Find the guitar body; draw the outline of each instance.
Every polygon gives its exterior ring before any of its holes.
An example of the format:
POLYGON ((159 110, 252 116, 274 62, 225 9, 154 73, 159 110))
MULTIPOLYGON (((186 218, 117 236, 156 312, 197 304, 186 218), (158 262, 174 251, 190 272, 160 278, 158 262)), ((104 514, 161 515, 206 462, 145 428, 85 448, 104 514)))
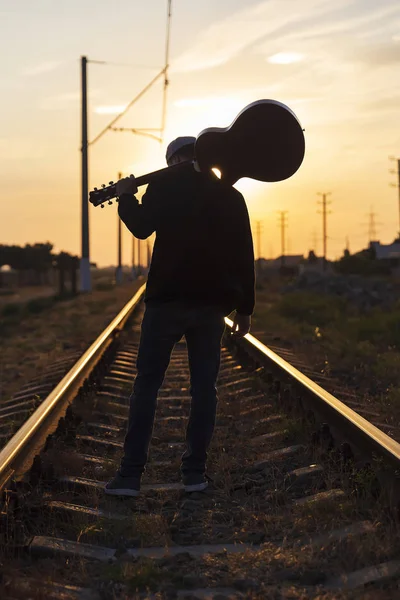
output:
POLYGON ((209 128, 202 131, 198 136, 195 147, 196 159, 202 171, 206 171, 214 167, 219 169, 223 180, 232 185, 240 178, 246 177, 266 182, 280 181, 291 177, 298 169, 303 161, 305 150, 305 142, 302 127, 294 114, 288 107, 281 103, 273 100, 259 100, 249 105, 239 113, 234 122, 228 128, 209 128))
MULTIPOLYGON (((213 168, 220 169, 222 181, 232 185, 241 178, 246 177, 265 182, 275 182, 289 178, 298 170, 304 158, 305 144, 303 130, 295 115, 286 105, 274 100, 258 100, 244 108, 228 128, 209 128, 202 131, 196 139, 195 156, 201 171, 206 172, 213 168)), ((95 206, 102 205, 106 201, 116 197, 116 184, 110 181, 110 185, 100 190, 94 189, 89 195, 89 201, 95 206)), ((172 170, 179 170, 185 164, 182 163, 135 178, 137 186, 143 185, 161 177, 172 170)))

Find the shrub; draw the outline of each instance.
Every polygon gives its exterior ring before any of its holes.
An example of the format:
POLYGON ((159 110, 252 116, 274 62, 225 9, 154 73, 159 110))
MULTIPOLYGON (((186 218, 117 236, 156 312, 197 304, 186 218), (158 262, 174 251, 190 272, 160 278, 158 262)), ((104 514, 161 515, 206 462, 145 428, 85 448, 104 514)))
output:
POLYGON ((21 311, 21 305, 17 303, 9 303, 4 306, 2 310, 2 316, 6 317, 11 316, 18 315, 21 311))
POLYGON ((48 297, 44 298, 39 298, 33 299, 27 302, 26 307, 26 311, 29 313, 37 314, 48 308, 53 304, 54 300, 52 297, 48 297))

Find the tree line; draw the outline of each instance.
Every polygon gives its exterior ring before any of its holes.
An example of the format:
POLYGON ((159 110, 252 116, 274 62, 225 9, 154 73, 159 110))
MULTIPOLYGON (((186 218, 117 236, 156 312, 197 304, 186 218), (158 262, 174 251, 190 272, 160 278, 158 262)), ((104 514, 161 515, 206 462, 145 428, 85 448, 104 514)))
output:
MULTIPOLYGON (((24 275, 28 272, 33 276, 29 279, 29 283, 40 285, 48 283, 49 272, 53 269, 58 271, 59 275, 59 283, 60 291, 64 290, 65 274, 69 272, 72 288, 76 290, 76 273, 79 266, 79 261, 78 257, 66 252, 53 253, 53 244, 47 242, 45 243, 26 244, 25 246, 9 245, 0 245, 0 268, 7 265, 18 273, 18 280, 19 284, 25 283, 24 275)), ((0 285, 2 284, 0 274, 0 285)))

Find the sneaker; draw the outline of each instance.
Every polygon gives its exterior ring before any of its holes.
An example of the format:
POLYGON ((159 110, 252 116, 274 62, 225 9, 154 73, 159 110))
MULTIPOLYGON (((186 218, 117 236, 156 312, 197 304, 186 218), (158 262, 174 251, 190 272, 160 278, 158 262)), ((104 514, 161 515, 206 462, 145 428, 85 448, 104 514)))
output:
POLYGON ((192 475, 185 475, 183 479, 184 486, 185 492, 197 492, 205 490, 208 486, 208 482, 205 475, 198 474, 192 475))
POLYGON ((127 477, 120 475, 118 472, 115 477, 110 481, 106 484, 104 489, 105 493, 109 495, 124 496, 135 497, 139 495, 140 491, 140 477, 127 477))

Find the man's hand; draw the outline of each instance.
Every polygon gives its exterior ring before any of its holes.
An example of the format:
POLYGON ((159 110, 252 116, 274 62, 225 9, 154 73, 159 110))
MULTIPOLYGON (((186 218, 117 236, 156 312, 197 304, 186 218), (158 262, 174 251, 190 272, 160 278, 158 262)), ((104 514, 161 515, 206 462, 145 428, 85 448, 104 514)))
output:
POLYGON ((135 194, 138 190, 135 177, 131 174, 130 176, 122 179, 117 182, 116 187, 116 191, 118 198, 124 194, 135 194))
POLYGON ((251 315, 243 315, 236 313, 233 322, 232 334, 236 337, 244 337, 250 331, 251 323, 251 315))

